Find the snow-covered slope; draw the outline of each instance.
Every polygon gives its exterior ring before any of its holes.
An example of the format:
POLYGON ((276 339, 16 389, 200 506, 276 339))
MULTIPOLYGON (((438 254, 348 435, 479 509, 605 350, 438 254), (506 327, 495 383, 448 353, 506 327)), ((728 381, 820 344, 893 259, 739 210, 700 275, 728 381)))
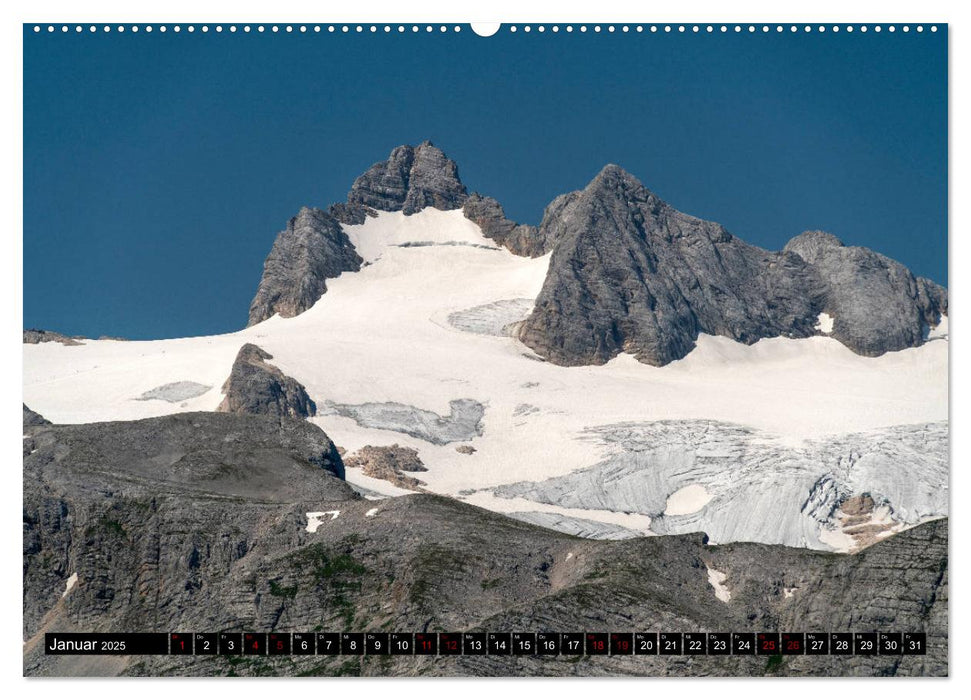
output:
MULTIPOLYGON (((510 513, 543 512, 542 522, 577 523, 577 519, 605 523, 604 536, 646 531, 653 515, 670 532, 678 520, 718 531, 720 540, 748 538, 844 549, 853 543, 831 536, 840 527, 838 511, 811 518, 810 534, 794 542, 786 535, 737 526, 751 500, 715 487, 738 466, 723 460, 714 473, 690 483, 661 468, 638 508, 574 490, 575 499, 563 502, 520 484, 559 478, 600 465, 617 455, 617 443, 603 438, 608 427, 631 423, 714 421, 755 431, 753 441, 825 461, 846 454, 847 434, 894 434, 898 426, 946 422, 948 340, 935 332, 924 346, 872 358, 860 357, 830 337, 764 339, 749 347, 721 337, 702 336, 689 356, 663 367, 650 367, 622 354, 604 366, 562 367, 546 363, 508 333, 508 327, 526 316, 543 283, 550 257, 522 258, 498 247, 460 212, 427 208, 417 214, 385 213, 345 230, 366 263, 361 270, 328 281, 328 291, 309 311, 288 320, 277 316, 235 334, 144 342, 86 341, 77 347, 50 343, 24 346, 24 402, 53 422, 84 422, 139 418, 181 411, 214 410, 223 398, 220 389, 242 344, 252 342, 270 353, 279 369, 303 384, 320 409, 315 421, 344 449, 396 443, 416 448, 428 471, 420 476, 429 489, 510 513), (202 385, 190 392, 152 391, 181 381, 202 385), (523 493, 511 498, 495 489, 512 483, 523 493), (694 482, 708 490, 675 494, 694 482), (460 444, 476 448, 472 455, 455 451, 460 444), (698 513, 685 514, 686 507, 703 501, 698 513)), ((936 500, 915 496, 922 482, 940 486, 941 463, 946 473, 947 437, 927 442, 927 460, 908 461, 906 482, 893 491, 889 518, 918 512, 900 524, 946 515, 946 477, 936 500)), ((787 500, 802 498, 797 509, 781 503, 778 512, 800 512, 816 481, 783 459, 745 467, 773 471, 773 478, 744 480, 737 488, 766 491, 768 484, 789 483, 787 500)), ((876 490, 877 469, 846 480, 845 498, 876 490)), ((401 490, 349 468, 348 481, 392 496, 401 490)))

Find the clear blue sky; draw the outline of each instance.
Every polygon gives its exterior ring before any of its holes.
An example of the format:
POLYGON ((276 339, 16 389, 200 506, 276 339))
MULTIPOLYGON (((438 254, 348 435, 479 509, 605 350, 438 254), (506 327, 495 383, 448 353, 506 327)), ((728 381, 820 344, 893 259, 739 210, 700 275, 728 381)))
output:
POLYGON ((554 195, 583 187, 606 162, 618 163, 681 211, 719 222, 746 241, 776 250, 802 230, 820 228, 900 260, 919 274, 947 284, 947 29, 935 33, 687 34, 502 33, 487 39, 470 33, 369 34, 89 33, 36 33, 24 28, 24 324, 74 334, 153 338, 218 333, 242 328, 273 238, 302 205, 323 206, 343 200, 354 178, 397 145, 431 139, 456 161, 468 188, 498 198, 512 219, 535 224, 554 195))

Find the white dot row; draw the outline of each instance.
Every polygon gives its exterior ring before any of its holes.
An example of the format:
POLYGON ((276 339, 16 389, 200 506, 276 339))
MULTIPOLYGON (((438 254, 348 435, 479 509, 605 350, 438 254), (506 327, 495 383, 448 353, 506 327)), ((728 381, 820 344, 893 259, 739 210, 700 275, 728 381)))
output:
MULTIPOLYGON (((842 31, 849 33, 856 31, 864 33, 871 31, 878 33, 885 31, 892 33, 898 31, 898 26, 866 25, 652 25, 591 26, 583 25, 523 26, 511 25, 505 28, 511 33, 536 31, 543 34, 548 29, 555 34, 561 31, 569 33, 576 31, 600 33, 605 29, 610 33, 618 31, 625 32, 701 33, 730 32, 740 33, 799 32, 838 33, 842 31)), ((437 30, 443 34, 451 29, 447 26, 417 25, 282 25, 229 25, 201 26, 161 25, 156 28, 151 25, 116 25, 91 26, 73 25, 74 32, 81 33, 86 29, 90 32, 152 32, 156 30, 162 33, 169 31, 179 33, 184 30, 190 33, 197 31, 207 33, 212 29, 218 33, 226 31, 233 33, 240 31, 245 33, 254 32, 319 33, 324 31, 330 33, 396 32, 403 33, 410 30, 413 34, 423 30, 429 33, 437 30)), ((67 25, 48 25, 44 27, 35 24, 32 31, 39 33, 45 30, 50 33, 59 30, 65 34, 73 28, 67 25)), ((901 25, 899 30, 906 33, 911 31, 924 32, 924 25, 901 25)), ((460 25, 455 25, 450 28, 456 33, 463 31, 460 25)), ((928 31, 937 32, 939 27, 931 25, 928 31)))
MULTIPOLYGON (((208 33, 211 29, 218 33, 226 31, 232 33, 239 31, 246 33, 253 32, 267 32, 306 33, 310 32, 319 33, 323 31, 332 33, 339 32, 343 33, 368 31, 375 33, 381 30, 387 33, 397 30, 402 33, 407 31, 418 32, 423 29, 427 32, 437 31, 444 33, 449 31, 450 27, 443 25, 436 27, 429 25, 422 27, 415 25, 406 26, 400 25, 393 27, 389 25, 378 26, 346 25, 254 25, 202 26, 189 25, 184 27, 180 25, 154 27, 150 25, 141 26, 137 25, 118 25, 88 26, 76 25, 72 28, 78 33, 82 32, 86 29, 90 32, 103 32, 108 33, 114 31, 121 33, 128 31, 135 33, 142 31, 150 33, 156 30, 163 33, 170 31, 177 33, 184 31, 191 33, 198 31, 208 33)), ((68 25, 46 25, 46 31, 52 33, 58 30, 65 33, 71 31, 72 27, 68 25)), ((36 33, 44 31, 45 27, 35 24, 32 30, 36 33)), ((462 31, 460 26, 456 25, 450 28, 456 33, 462 31)))
MULTIPOLYGON (((794 33, 799 31, 824 33, 828 31, 835 33, 842 31, 851 33, 857 30, 864 33, 871 30, 878 33, 885 29, 890 33, 897 31, 898 27, 894 25, 887 26, 877 25, 870 27, 866 25, 733 25, 648 25, 622 26, 606 25, 606 32, 641 32, 648 31, 654 33, 660 32, 699 33, 732 32, 767 33, 774 31, 780 33, 787 31, 794 33)), ((910 32, 912 28, 918 32, 925 32, 924 25, 903 25, 898 28, 904 32, 910 32)), ((566 32, 578 31, 582 33, 591 29, 584 25, 574 26, 568 25, 562 28, 566 32)), ((596 33, 603 31, 604 27, 595 24, 591 30, 596 33)), ((520 30, 516 25, 510 25, 507 30, 514 33, 520 30)), ((534 29, 541 33, 546 31, 546 27, 540 25, 534 29)), ((525 32, 531 32, 534 28, 528 25, 521 28, 525 32)), ((559 32, 561 27, 553 26, 549 28, 552 32, 559 32)), ((938 27, 933 25, 928 28, 932 32, 938 32, 938 27)))

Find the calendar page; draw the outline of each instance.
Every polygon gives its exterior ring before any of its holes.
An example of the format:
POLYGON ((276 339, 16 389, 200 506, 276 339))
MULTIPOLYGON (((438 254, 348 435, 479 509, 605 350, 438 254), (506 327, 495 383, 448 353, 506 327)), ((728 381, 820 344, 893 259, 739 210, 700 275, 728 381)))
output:
POLYGON ((23 24, 23 672, 25 676, 948 676, 949 346, 948 317, 948 25, 944 23, 116 23, 23 24))

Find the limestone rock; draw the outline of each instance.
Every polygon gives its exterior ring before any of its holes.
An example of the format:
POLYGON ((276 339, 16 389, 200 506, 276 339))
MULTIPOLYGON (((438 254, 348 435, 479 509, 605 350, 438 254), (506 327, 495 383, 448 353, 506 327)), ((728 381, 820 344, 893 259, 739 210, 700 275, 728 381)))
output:
POLYGON ((622 352, 633 354, 639 361, 660 366, 686 356, 700 333, 724 336, 748 344, 773 336, 802 338, 818 334, 819 315, 827 310, 837 319, 833 335, 857 353, 871 355, 921 344, 928 327, 937 323, 946 306, 946 291, 926 280, 915 279, 903 266, 866 249, 843 247, 834 237, 818 234, 797 238, 781 252, 767 251, 739 240, 718 224, 691 217, 672 208, 618 166, 608 164, 583 191, 559 198, 549 207, 542 228, 555 243, 548 274, 531 316, 519 327, 519 339, 547 360, 560 365, 603 364, 622 352))
POLYGON ((858 354, 872 356, 920 345, 926 337, 929 328, 936 326, 948 309, 948 291, 926 278, 915 276, 902 264, 866 248, 845 245, 836 237, 824 232, 810 231, 795 237, 786 244, 785 250, 795 253, 812 266, 817 280, 816 297, 820 299, 820 311, 833 318, 833 326, 830 334, 858 354))
POLYGON ((460 182, 457 165, 428 140, 416 147, 406 145, 395 148, 386 161, 376 163, 354 181, 347 199, 348 207, 364 207, 381 211, 401 211, 408 216, 427 207, 449 210, 460 208, 468 196, 465 186, 460 182))
POLYGON ((25 329, 23 332, 23 343, 28 344, 37 344, 47 342, 58 342, 67 346, 73 346, 82 345, 83 343, 78 341, 84 339, 79 336, 73 337, 66 336, 58 332, 39 329, 25 329))
POLYGON ((51 423, 41 415, 32 410, 23 403, 23 428, 50 425, 51 423))
POLYGON ((377 446, 367 445, 345 458, 344 463, 346 468, 361 468, 363 473, 367 476, 385 480, 401 488, 413 490, 419 490, 425 483, 416 478, 405 475, 403 472, 422 472, 427 471, 415 449, 394 444, 389 446, 377 446))
POLYGON ((292 378, 285 375, 276 367, 265 362, 273 357, 254 344, 245 344, 240 350, 233 365, 230 375, 223 386, 224 399, 216 411, 229 413, 267 415, 277 417, 304 418, 316 415, 316 405, 307 394, 304 386, 292 378))
POLYGON ((336 218, 324 211, 305 207, 288 222, 286 229, 279 234, 264 265, 264 271, 256 294, 250 306, 248 325, 252 326, 276 314, 286 318, 298 315, 312 306, 327 289, 326 280, 339 276, 343 271, 359 271, 362 261, 336 218))

